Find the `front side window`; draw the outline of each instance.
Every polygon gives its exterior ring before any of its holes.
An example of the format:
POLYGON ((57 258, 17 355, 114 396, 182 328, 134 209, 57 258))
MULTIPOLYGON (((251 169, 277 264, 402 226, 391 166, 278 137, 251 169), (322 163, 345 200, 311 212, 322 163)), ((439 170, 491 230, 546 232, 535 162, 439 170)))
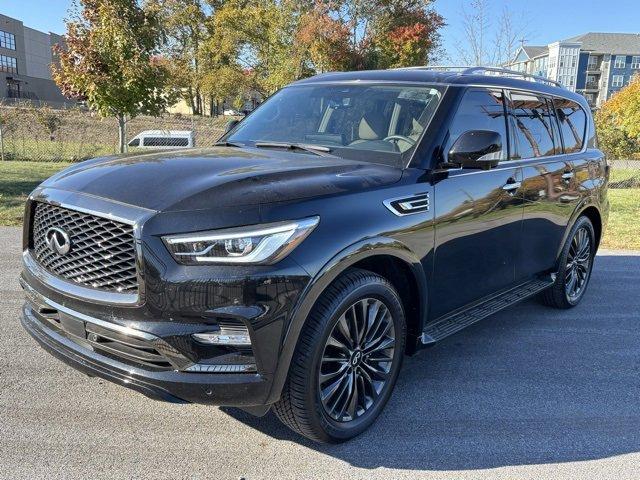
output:
POLYGON ((2 31, 0 31, 0 47, 12 50, 15 50, 16 48, 15 42, 15 38, 14 34, 2 31))
POLYGON ((456 140, 466 132, 474 130, 485 130, 499 133, 502 138, 502 151, 494 157, 504 161, 507 157, 507 141, 506 120, 504 104, 504 96, 501 90, 494 91, 483 89, 473 89, 466 91, 459 107, 449 128, 449 138, 444 152, 449 151, 456 140))
POLYGON ((614 57, 616 58, 615 59, 614 68, 625 68, 626 62, 626 56, 622 56, 618 55, 614 57))
POLYGON ((543 157, 556 154, 556 148, 554 141, 552 118, 549 106, 545 98, 533 94, 517 92, 511 92, 510 97, 509 108, 512 118, 512 129, 517 148, 513 156, 514 159, 523 159, 543 157))
POLYGON ((564 99, 554 99, 553 102, 556 114, 562 135, 565 153, 572 153, 581 151, 584 143, 585 130, 587 119, 585 112, 576 102, 564 99))
POLYGON ((311 84, 291 86, 280 90, 237 126, 225 140, 229 142, 262 146, 267 142, 321 146, 330 150, 331 154, 353 159, 401 166, 405 164, 439 104, 442 93, 439 88, 429 86, 364 84, 311 84))
POLYGON ((622 75, 614 75, 612 78, 612 87, 622 87, 624 84, 624 76, 622 75))

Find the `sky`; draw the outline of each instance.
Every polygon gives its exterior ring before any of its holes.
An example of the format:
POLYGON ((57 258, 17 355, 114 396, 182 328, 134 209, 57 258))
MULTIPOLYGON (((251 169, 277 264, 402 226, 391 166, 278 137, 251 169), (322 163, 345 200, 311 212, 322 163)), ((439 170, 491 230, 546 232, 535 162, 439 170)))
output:
MULTIPOLYGON (((588 32, 598 31, 640 33, 640 0, 488 0, 494 13, 498 16, 506 4, 518 19, 522 15, 528 20, 526 43, 532 45, 542 45, 588 32)), ((39 30, 65 33, 64 19, 72 0, 0 0, 0 13, 22 20, 25 25, 39 30)), ((452 56, 456 55, 456 44, 463 40, 461 21, 461 15, 463 0, 435 0, 435 9, 446 18, 447 25, 442 31, 444 49, 452 56)))

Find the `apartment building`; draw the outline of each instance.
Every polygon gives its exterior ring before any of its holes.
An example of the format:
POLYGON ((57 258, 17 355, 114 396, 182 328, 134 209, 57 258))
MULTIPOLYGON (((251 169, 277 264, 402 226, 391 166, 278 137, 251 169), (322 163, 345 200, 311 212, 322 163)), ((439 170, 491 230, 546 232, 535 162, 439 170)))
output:
POLYGON ((46 33, 27 27, 19 20, 0 14, 0 101, 20 99, 49 103, 55 106, 71 103, 63 95, 51 77, 50 65, 55 61, 52 51, 52 46, 64 41, 61 36, 53 33, 46 33))
POLYGON ((592 32, 542 46, 523 45, 518 51, 513 62, 506 65, 508 68, 548 78, 562 83, 566 88, 584 95, 593 108, 598 108, 617 91, 628 84, 632 77, 640 72, 640 34, 628 33, 596 33, 592 32))

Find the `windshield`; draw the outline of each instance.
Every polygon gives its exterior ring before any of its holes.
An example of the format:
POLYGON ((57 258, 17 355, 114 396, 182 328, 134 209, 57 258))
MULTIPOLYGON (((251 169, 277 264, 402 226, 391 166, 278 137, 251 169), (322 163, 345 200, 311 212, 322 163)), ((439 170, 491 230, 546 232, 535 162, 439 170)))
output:
POLYGON ((318 84, 292 86, 280 90, 232 130, 225 140, 232 143, 260 145, 268 142, 328 147, 332 154, 352 159, 396 165, 404 164, 433 115, 441 97, 441 91, 431 86, 363 84, 355 85, 318 84))

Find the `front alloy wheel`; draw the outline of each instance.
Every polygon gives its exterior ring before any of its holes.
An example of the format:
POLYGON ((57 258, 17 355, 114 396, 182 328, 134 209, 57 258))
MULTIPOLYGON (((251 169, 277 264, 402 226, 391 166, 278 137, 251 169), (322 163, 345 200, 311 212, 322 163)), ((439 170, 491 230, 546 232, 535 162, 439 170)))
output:
POLYGON ((374 298, 364 298, 351 305, 339 318, 326 341, 318 375, 318 387, 322 404, 327 414, 336 422, 349 422, 365 414, 378 400, 389 378, 393 363, 396 341, 393 320, 389 311, 383 302, 374 298))
POLYGON ((289 375, 280 399, 273 407, 278 418, 293 430, 313 440, 333 443, 345 441, 363 432, 374 422, 390 397, 400 369, 405 348, 406 326, 403 308, 399 295, 391 283, 382 276, 364 270, 350 269, 334 281, 322 294, 311 311, 301 332, 290 367, 289 375))

